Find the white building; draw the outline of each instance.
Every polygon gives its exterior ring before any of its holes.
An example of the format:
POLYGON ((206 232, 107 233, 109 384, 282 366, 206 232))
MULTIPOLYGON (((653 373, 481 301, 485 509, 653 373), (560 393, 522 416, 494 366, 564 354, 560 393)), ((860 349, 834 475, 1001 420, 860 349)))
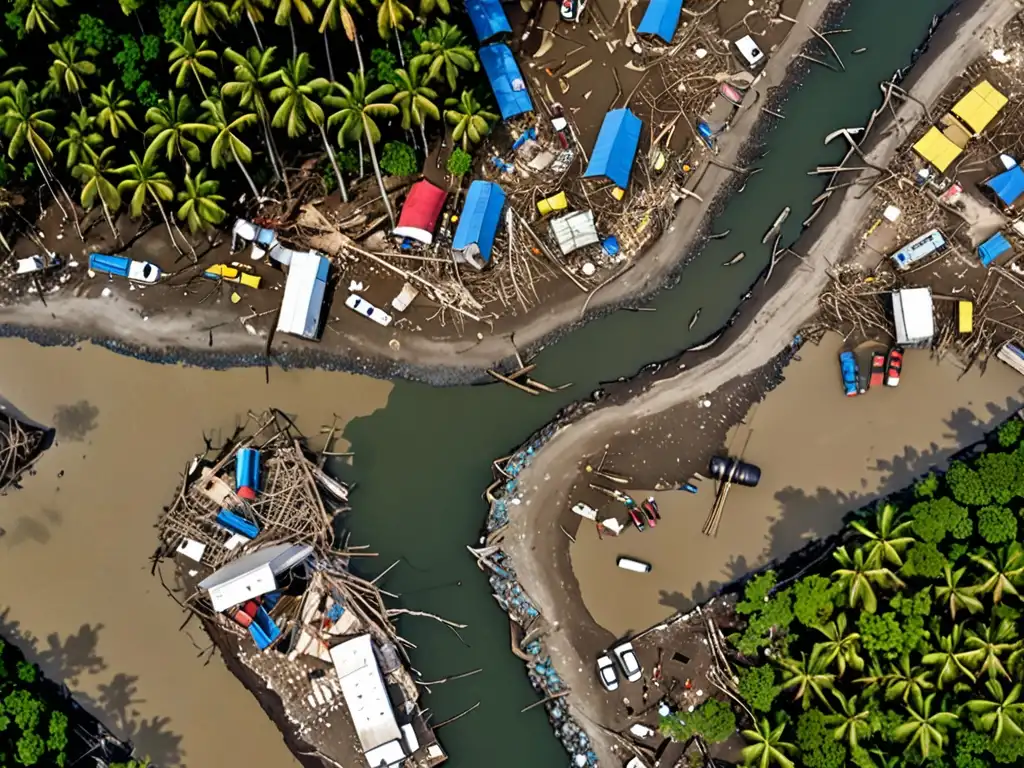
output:
POLYGON ((897 290, 892 293, 893 312, 895 323, 897 344, 906 347, 926 347, 931 344, 935 331, 932 295, 928 287, 897 290))

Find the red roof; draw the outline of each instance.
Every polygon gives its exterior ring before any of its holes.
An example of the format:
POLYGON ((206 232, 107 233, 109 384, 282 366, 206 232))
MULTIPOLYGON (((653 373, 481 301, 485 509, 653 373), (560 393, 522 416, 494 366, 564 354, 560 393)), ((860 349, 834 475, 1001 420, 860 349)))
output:
POLYGON ((409 237, 409 230, 421 230, 429 235, 433 233, 445 202, 446 192, 428 181, 422 180, 413 184, 400 213, 396 233, 409 237))

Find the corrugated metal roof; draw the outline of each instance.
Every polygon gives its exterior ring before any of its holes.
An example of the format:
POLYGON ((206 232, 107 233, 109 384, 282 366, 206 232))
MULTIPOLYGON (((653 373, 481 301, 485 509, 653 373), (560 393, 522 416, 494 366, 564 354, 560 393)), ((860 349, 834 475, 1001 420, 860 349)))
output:
POLYGON ((1008 103, 1007 97, 993 87, 987 80, 983 80, 954 105, 952 112, 966 123, 976 133, 981 133, 984 129, 1008 103))
POLYGON ((913 149, 924 159, 930 163, 940 172, 944 172, 949 166, 962 152, 961 148, 940 132, 936 127, 932 126, 918 142, 914 144, 913 149))
POLYGON ((364 634, 330 648, 330 655, 340 682, 343 696, 364 753, 401 738, 401 735, 385 685, 374 655, 370 635, 364 634))
POLYGON ((503 119, 507 120, 517 115, 532 111, 533 107, 526 84, 514 56, 508 46, 502 43, 481 47, 477 54, 487 76, 503 119))
POLYGON ((550 229, 563 255, 567 255, 577 249, 590 245, 598 243, 599 239, 592 210, 574 212, 551 220, 550 229))
POLYGON ((457 252, 475 244, 479 249, 481 257, 485 262, 489 260, 497 230, 500 225, 502 212, 507 197, 499 184, 475 179, 470 185, 451 247, 457 252))
POLYGON ((637 149, 643 122, 627 108, 621 108, 608 112, 605 116, 587 167, 583 177, 606 177, 619 187, 624 189, 628 186, 631 170, 637 149))
POLYGON ((933 305, 930 288, 910 288, 893 292, 892 297, 897 343, 903 345, 912 345, 928 343, 934 335, 934 322, 933 305))
POLYGON ((465 8, 479 40, 482 43, 495 36, 502 33, 508 33, 512 32, 510 24, 499 0, 466 0, 465 8))
POLYGON ((651 0, 637 29, 638 33, 655 35, 667 43, 671 43, 678 26, 684 0, 651 0))

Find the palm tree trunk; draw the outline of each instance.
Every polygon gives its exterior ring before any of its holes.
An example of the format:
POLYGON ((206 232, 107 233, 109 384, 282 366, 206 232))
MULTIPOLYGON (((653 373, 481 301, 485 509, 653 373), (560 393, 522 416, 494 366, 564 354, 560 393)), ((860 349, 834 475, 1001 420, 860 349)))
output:
POLYGON ((68 218, 68 214, 61 203, 57 194, 50 182, 49 177, 45 170, 46 167, 44 163, 31 142, 27 142, 43 177, 44 181, 54 200, 62 212, 65 220, 68 218))
POLYGON ((284 184, 288 198, 291 199, 291 191, 290 182, 283 159, 277 147, 269 121, 265 114, 262 118, 264 129, 264 137, 270 154, 276 164, 275 168, 275 172, 279 171, 280 177, 284 184))
POLYGON ((298 54, 297 48, 297 44, 294 30, 294 26, 291 18, 289 18, 289 27, 293 51, 293 59, 296 59, 298 54))
POLYGON ((256 200, 260 202, 261 196, 252 179, 248 173, 233 147, 232 148, 232 153, 234 160, 245 177, 253 193, 256 200))
POLYGON ((115 237, 119 245, 123 246, 123 242, 119 233, 115 226, 108 206, 100 195, 100 199, 102 207, 108 226, 115 237))
POLYGON ((364 156, 363 145, 361 141, 358 143, 359 163, 359 180, 364 176, 364 156))
POLYGON ((323 36, 329 73, 329 78, 332 83, 336 80, 334 71, 330 47, 326 28, 324 29, 323 36))
POLYGON ((204 98, 204 100, 208 100, 209 98, 201 79, 197 73, 193 70, 194 75, 198 85, 204 98))
POLYGON ((429 156, 430 152, 429 145, 425 131, 425 118, 420 121, 419 125, 421 136, 423 143, 425 158, 429 156))
POLYGON ((261 52, 265 50, 255 22, 251 15, 247 11, 246 15, 251 26, 257 41, 258 46, 261 52))
MULTIPOLYGON (((383 182, 374 145, 370 138, 370 133, 367 127, 364 133, 370 152, 371 158, 378 184, 387 213, 391 224, 391 228, 394 229, 396 224, 394 215, 386 189, 383 182)), ((365 124, 365 116, 363 119, 365 124)))
POLYGON ((338 166, 335 154, 331 146, 327 135, 324 129, 323 125, 318 125, 322 140, 327 152, 335 174, 341 195, 342 201, 347 203, 348 199, 347 190, 340 170, 338 166))
POLYGON ((0 229, 0 242, 9 255, 14 252, 9 242, 0 229))
POLYGON ((402 47, 402 42, 399 33, 397 29, 395 29, 395 37, 399 55, 399 58, 402 66, 404 69, 406 65, 404 57, 404 53, 402 47))
POLYGON ((359 34, 357 30, 353 37, 353 42, 356 50, 360 74, 365 76, 365 71, 362 53, 361 52, 361 47, 359 41, 359 34))
POLYGON ((153 199, 155 200, 162 217, 165 223, 170 239, 171 243, 180 255, 182 251, 177 242, 174 236, 174 232, 171 228, 171 224, 168 218, 161 201, 156 195, 153 195, 153 199))

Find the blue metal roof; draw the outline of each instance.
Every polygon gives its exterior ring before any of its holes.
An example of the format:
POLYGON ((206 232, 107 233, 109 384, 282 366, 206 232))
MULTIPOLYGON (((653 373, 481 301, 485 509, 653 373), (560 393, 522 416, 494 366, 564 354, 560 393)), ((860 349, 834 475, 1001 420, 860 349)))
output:
POLYGON ((453 250, 462 250, 476 243, 484 262, 488 263, 498 227, 500 226, 502 213, 506 198, 506 194, 498 184, 475 179, 470 185, 452 244, 453 250))
POLYGON ((626 107, 607 112, 601 127, 584 177, 606 177, 619 187, 625 189, 628 185, 632 166, 637 149, 643 122, 626 107))
POLYGON ((978 251, 980 260, 983 266, 987 267, 1000 256, 1013 249, 1002 233, 997 233, 979 246, 978 251))
POLYGON ((984 182, 996 195, 1005 206, 1012 206, 1024 193, 1024 170, 1018 165, 984 182))
POLYGON ((479 48, 478 56, 495 95, 502 118, 506 120, 523 113, 532 111, 533 105, 526 87, 526 83, 511 51, 507 45, 499 43, 479 48))
POLYGON ((501 33, 511 33, 512 29, 499 0, 465 0, 465 8, 477 36, 481 43, 501 33))
POLYGON ((640 33, 654 35, 660 38, 666 43, 671 43, 679 23, 684 0, 651 0, 636 31, 640 33))

